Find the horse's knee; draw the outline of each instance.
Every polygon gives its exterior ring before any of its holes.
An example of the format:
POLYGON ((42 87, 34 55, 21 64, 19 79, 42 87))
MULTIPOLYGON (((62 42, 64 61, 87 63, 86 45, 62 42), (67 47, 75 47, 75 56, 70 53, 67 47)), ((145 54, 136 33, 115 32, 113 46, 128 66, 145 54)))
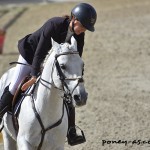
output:
POLYGON ((4 146, 4 150, 17 150, 16 143, 16 142, 4 129, 2 132, 3 136, 4 146))

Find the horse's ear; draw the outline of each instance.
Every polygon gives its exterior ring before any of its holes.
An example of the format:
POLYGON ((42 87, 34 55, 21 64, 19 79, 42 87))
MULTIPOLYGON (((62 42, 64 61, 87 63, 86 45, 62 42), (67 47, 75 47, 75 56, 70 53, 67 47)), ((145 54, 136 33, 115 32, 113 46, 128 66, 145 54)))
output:
POLYGON ((70 50, 71 49, 72 49, 76 51, 77 51, 77 44, 76 40, 72 35, 71 40, 70 50))
POLYGON ((58 54, 60 52, 58 51, 60 46, 57 42, 52 39, 54 38, 51 38, 51 42, 52 44, 53 50, 57 51, 58 54))
POLYGON ((54 41, 52 37, 51 40, 52 46, 53 46, 55 41, 54 41))

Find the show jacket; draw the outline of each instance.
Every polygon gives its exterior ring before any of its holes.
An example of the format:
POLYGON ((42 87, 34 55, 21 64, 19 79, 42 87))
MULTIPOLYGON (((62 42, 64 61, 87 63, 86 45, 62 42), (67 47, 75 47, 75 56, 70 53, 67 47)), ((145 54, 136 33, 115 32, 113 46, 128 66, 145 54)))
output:
MULTIPOLYGON (((27 62, 32 65, 31 74, 33 76, 37 76, 38 73, 41 65, 52 46, 51 39, 51 38, 55 39, 53 40, 59 43, 59 44, 65 42, 70 21, 69 18, 59 17, 56 17, 49 19, 42 27, 33 33, 26 36, 18 42, 18 48, 20 53, 27 62)), ((84 33, 79 34, 81 35, 77 35, 75 34, 73 35, 75 38, 77 42, 77 46, 80 56, 82 56, 83 49, 84 43, 84 33)))

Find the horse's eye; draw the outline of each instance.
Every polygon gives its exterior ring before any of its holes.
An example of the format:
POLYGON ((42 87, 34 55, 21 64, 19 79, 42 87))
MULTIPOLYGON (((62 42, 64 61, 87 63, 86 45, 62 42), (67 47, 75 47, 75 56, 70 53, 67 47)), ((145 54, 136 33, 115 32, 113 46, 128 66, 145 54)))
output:
POLYGON ((61 66, 60 64, 61 69, 64 69, 62 70, 66 69, 66 66, 62 64, 61 66))

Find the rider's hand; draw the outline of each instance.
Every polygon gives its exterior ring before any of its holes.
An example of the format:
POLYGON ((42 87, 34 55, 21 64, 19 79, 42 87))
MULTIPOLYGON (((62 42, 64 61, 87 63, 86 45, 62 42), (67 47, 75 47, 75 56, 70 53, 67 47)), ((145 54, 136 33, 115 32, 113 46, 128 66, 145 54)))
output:
POLYGON ((22 91, 25 91, 26 90, 36 82, 36 77, 32 77, 30 80, 23 84, 23 86, 21 88, 22 91))

